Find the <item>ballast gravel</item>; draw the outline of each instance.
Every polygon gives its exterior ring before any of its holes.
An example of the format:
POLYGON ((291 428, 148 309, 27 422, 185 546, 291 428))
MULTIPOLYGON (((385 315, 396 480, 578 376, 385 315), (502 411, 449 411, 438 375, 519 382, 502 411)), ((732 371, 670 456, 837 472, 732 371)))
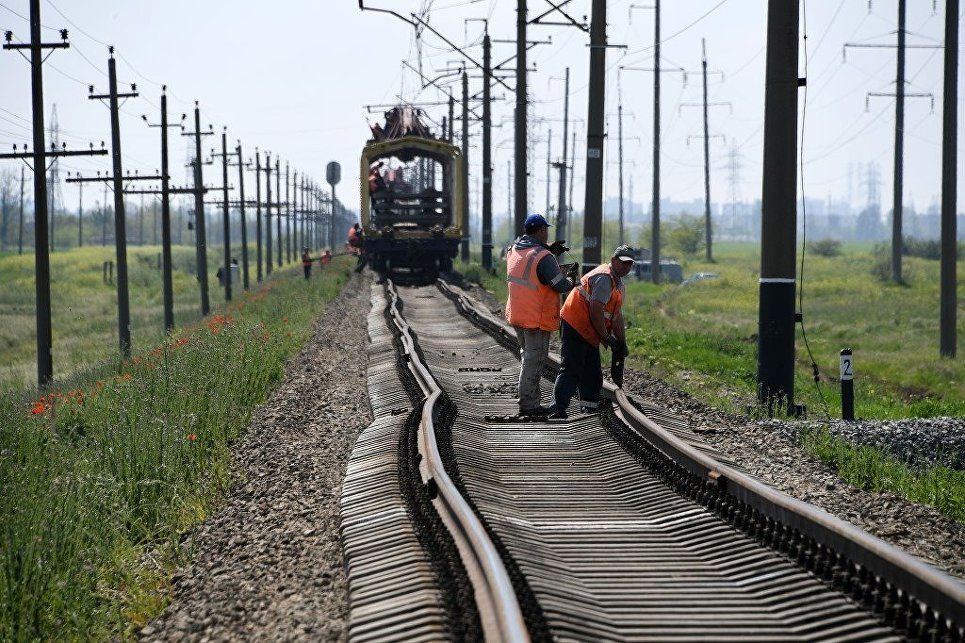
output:
POLYGON ((186 545, 192 552, 191 563, 173 577, 173 600, 163 614, 139 633, 143 641, 271 640, 344 640, 349 609, 339 533, 338 500, 348 458, 359 433, 371 420, 366 387, 366 319, 370 306, 369 278, 355 274, 315 322, 310 340, 287 366, 284 381, 254 413, 248 430, 233 452, 237 479, 222 507, 191 534, 186 545))

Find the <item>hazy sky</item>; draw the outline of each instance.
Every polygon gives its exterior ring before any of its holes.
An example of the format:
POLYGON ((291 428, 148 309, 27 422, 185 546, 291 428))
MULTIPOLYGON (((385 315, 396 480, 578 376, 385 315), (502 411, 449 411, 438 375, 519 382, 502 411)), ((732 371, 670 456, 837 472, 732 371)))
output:
MULTIPOLYGON (((87 98, 87 84, 106 91, 107 44, 116 45, 120 83, 136 82, 143 96, 125 104, 121 125, 126 170, 151 171, 159 165, 158 130, 144 127, 142 112, 156 122, 160 83, 169 84, 172 121, 201 100, 203 125, 227 126, 231 144, 240 137, 248 154, 257 146, 320 178, 329 159, 343 163, 343 181, 338 195, 352 206, 359 151, 367 136, 365 104, 407 100, 436 101, 445 96, 433 88, 423 90, 418 75, 402 67, 403 58, 418 67, 418 47, 411 27, 388 15, 359 11, 356 0, 284 0, 274 3, 217 0, 148 2, 137 0, 41 0, 43 25, 70 29, 71 50, 53 52, 45 68, 46 114, 57 103, 62 136, 71 148, 110 139, 107 107, 87 98)), ((760 197, 766 4, 763 0, 682 0, 664 3, 662 14, 663 65, 693 72, 662 74, 663 196, 679 199, 702 198, 702 146, 693 136, 701 134, 700 109, 681 105, 700 101, 700 38, 706 38, 710 67, 725 73, 711 78, 711 100, 731 103, 711 110, 711 131, 726 137, 712 139, 713 199, 730 200, 729 150, 739 150, 738 198, 749 200, 760 197)), ((873 97, 866 112, 866 92, 894 92, 894 49, 850 49, 843 63, 843 42, 895 43, 896 0, 860 0, 810 0, 806 6, 809 90, 803 156, 808 196, 847 198, 849 162, 879 162, 883 208, 891 205, 894 99, 873 97)), ((621 65, 652 66, 653 10, 632 8, 629 0, 612 1, 608 4, 609 43, 628 47, 608 50, 607 104, 608 130, 606 193, 617 194, 616 105, 618 76, 622 76, 626 170, 638 202, 650 200, 653 74, 618 70, 621 65)), ((529 37, 553 40, 530 51, 533 133, 531 200, 533 210, 545 209, 546 135, 551 127, 553 157, 561 153, 563 69, 571 67, 571 115, 578 133, 576 207, 583 208, 582 176, 587 102, 588 36, 575 28, 533 26, 529 37)), ((934 93, 935 106, 926 98, 909 99, 906 110, 905 200, 924 210, 940 191, 941 49, 910 49, 907 58, 908 91, 934 93)), ((466 18, 489 18, 492 38, 515 38, 515 1, 506 0, 368 0, 373 6, 391 7, 405 14, 431 6, 430 23, 481 60, 481 22, 465 23, 466 18)), ((0 61, 0 147, 30 141, 29 65, 15 52, 1 52, 0 61)), ((497 85, 493 122, 505 124, 494 131, 495 201, 498 214, 506 202, 506 164, 512 153, 512 95, 497 85)), ((908 4, 909 44, 942 44, 944 2, 912 0, 908 4)), ((424 31, 420 58, 427 77, 459 58, 438 37, 424 31)), ((16 40, 27 39, 28 0, 0 0, 0 28, 13 30, 16 40)), ((108 157, 67 159, 63 167, 88 172, 109 168, 108 157)), ((187 140, 173 136, 172 159, 183 165, 187 140)), ((578 19, 589 13, 590 0, 573 0, 568 6, 578 19)), ((494 59, 500 62, 514 53, 513 44, 496 44, 494 59)), ((544 0, 529 0, 531 17, 550 7, 544 0)), ((478 178, 479 149, 469 150, 474 174, 478 178)), ((63 195, 72 204, 76 199, 76 187, 67 186, 63 195)), ((864 203, 864 192, 855 180, 854 201, 864 203)), ((220 137, 207 137, 205 149, 220 144, 220 137)), ((434 108, 429 114, 439 121, 446 109, 434 108)), ((180 166, 172 172, 180 183, 186 173, 180 166)), ((58 33, 44 29, 45 37, 58 41, 58 33)), ((208 167, 206 177, 220 181, 208 167)))

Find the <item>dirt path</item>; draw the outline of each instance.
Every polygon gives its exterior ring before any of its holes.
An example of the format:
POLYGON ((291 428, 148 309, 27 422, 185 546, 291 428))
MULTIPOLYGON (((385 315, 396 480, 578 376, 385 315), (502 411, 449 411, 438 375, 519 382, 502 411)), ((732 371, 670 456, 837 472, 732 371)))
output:
POLYGON ((339 537, 338 500, 347 459, 359 433, 371 420, 366 387, 366 316, 370 308, 369 279, 355 275, 315 322, 311 338, 286 368, 286 378, 254 415, 246 434, 234 451, 238 479, 221 508, 191 535, 192 563, 174 576, 174 600, 164 613, 140 633, 142 640, 343 640, 348 610, 347 589, 339 537))

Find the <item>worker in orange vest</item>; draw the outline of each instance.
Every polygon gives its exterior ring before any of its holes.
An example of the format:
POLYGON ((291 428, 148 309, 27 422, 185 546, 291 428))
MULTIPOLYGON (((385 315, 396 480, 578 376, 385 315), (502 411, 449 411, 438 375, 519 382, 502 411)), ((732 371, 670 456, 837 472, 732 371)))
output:
POLYGON ((332 259, 332 255, 330 250, 326 249, 321 255, 319 261, 320 259, 320 266, 324 266, 329 264, 332 259))
POLYGON ((521 348, 521 365, 518 383, 519 411, 520 416, 548 416, 550 408, 541 405, 541 382, 543 366, 548 356, 550 335, 560 327, 560 294, 569 292, 575 285, 575 273, 572 281, 562 273, 557 257, 567 250, 564 240, 547 245, 550 225, 540 214, 529 214, 524 223, 524 234, 513 242, 507 254, 508 299, 505 309, 506 320, 514 326, 521 348))
POLYGON ((578 287, 570 292, 561 310, 561 367, 554 385, 550 419, 565 419, 570 401, 578 390, 582 411, 595 412, 598 407, 603 378, 601 367, 600 344, 609 347, 615 358, 622 359, 628 354, 622 308, 625 290, 622 279, 633 269, 635 252, 629 245, 620 245, 614 252, 609 262, 598 267, 583 276, 578 287))

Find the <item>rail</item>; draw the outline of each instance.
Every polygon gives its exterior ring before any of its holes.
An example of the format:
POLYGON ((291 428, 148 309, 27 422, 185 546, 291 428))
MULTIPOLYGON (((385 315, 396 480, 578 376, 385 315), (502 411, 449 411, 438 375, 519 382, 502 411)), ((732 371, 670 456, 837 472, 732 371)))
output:
POLYGON ((455 540, 474 587, 474 593, 487 640, 526 642, 530 639, 510 577, 496 548, 479 518, 461 494, 447 473, 437 445, 434 418, 442 390, 420 357, 408 324, 399 310, 399 297, 395 285, 387 278, 386 284, 390 299, 389 310, 393 322, 399 330, 406 363, 426 397, 419 428, 418 451, 421 457, 419 468, 423 483, 427 488, 434 506, 455 540))
MULTIPOLYGON (((953 630, 965 628, 965 584, 951 576, 930 566, 884 541, 810 504, 800 501, 718 461, 699 451, 659 425, 633 405, 622 389, 606 381, 603 394, 615 403, 617 416, 667 457, 721 492, 754 509, 777 523, 808 537, 865 570, 870 572, 892 589, 897 588, 932 611, 931 618, 951 620, 953 630)), ((515 332, 509 324, 478 305, 463 293, 441 279, 437 284, 466 316, 489 333, 516 342, 515 332)), ((548 359, 558 367, 560 363, 559 357, 551 353, 548 359)))

